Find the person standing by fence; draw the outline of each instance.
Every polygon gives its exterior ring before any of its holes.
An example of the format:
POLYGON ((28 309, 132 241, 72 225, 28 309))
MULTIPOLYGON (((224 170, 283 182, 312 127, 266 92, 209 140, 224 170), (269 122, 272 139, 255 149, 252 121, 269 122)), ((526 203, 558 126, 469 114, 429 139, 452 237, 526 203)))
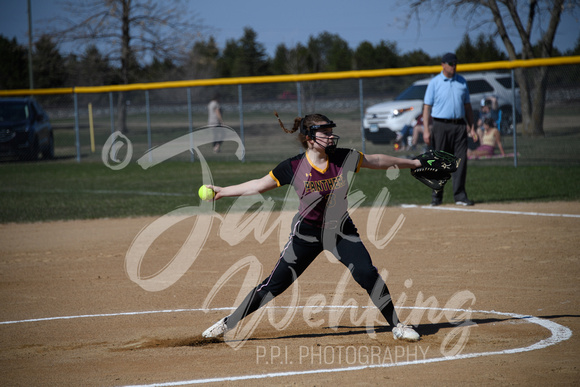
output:
MULTIPOLYGON (((215 94, 211 100, 208 105, 208 126, 219 126, 223 125, 223 120, 221 112, 221 107, 219 103, 219 95, 215 94)), ((221 147, 223 140, 216 131, 214 134, 214 138, 213 149, 214 153, 220 153, 221 147)))

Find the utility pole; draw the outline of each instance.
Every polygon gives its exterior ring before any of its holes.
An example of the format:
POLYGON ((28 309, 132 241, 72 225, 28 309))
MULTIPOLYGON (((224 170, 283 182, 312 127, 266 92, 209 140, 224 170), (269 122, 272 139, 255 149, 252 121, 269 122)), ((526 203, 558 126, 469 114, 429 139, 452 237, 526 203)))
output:
POLYGON ((29 78, 29 88, 34 89, 33 75, 32 58, 32 28, 31 5, 31 0, 26 1, 28 5, 27 9, 28 13, 28 56, 29 78))

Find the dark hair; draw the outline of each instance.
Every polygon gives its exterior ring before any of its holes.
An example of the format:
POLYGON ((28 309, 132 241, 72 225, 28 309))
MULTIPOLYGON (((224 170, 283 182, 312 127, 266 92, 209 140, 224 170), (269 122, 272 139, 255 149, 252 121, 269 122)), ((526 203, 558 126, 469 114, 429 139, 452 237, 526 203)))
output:
POLYGON ((496 126, 496 121, 492 120, 494 119, 488 117, 484 119, 484 124, 487 125, 492 128, 496 126))
POLYGON ((300 130, 298 136, 298 140, 302 145, 305 150, 309 147, 307 143, 309 136, 307 135, 309 127, 318 122, 324 122, 331 123, 332 121, 326 116, 322 114, 310 114, 303 117, 295 117, 294 122, 292 129, 287 129, 282 122, 276 111, 274 113, 277 118, 280 125, 283 130, 287 133, 293 133, 300 130))

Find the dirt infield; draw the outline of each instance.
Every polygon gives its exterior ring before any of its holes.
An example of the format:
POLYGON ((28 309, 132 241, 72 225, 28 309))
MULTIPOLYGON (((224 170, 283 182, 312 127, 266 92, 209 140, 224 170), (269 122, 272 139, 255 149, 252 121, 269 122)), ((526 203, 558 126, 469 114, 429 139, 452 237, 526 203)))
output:
POLYGON ((236 240, 234 231, 215 220, 199 257, 174 284, 155 281, 186 240, 195 223, 190 218, 176 224, 149 246, 139 269, 143 285, 166 289, 150 292, 130 280, 125 268, 126 254, 136 247, 131 243, 155 218, 115 219, 0 225, 0 330, 1 334, 0 377, 3 385, 109 385, 210 383, 214 385, 375 385, 389 383, 400 385, 508 385, 575 385, 580 379, 580 281, 579 242, 580 203, 481 204, 471 208, 388 207, 375 234, 376 209, 357 209, 352 215, 379 271, 383 272, 402 318, 416 325, 423 339, 416 343, 395 342, 384 320, 376 317, 374 308, 368 308, 368 297, 345 273, 345 268, 332 258, 321 255, 290 290, 269 305, 256 323, 243 325, 252 332, 246 337, 229 335, 225 340, 203 340, 200 333, 228 312, 246 292, 245 287, 269 274, 289 231, 287 223, 270 233, 250 233, 242 240, 236 240))

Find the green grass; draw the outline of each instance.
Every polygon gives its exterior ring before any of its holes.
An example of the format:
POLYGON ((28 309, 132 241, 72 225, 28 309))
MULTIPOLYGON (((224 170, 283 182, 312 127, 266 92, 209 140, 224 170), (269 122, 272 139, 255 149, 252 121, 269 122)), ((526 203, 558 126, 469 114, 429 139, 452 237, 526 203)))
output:
MULTIPOLYGON (((202 182, 200 161, 190 162, 190 154, 186 152, 147 170, 142 169, 135 161, 146 153, 149 147, 143 117, 130 124, 129 138, 133 145, 133 163, 119 171, 108 169, 101 160, 101 149, 110 133, 105 119, 96 120, 96 152, 92 153, 89 148, 88 130, 83 130, 80 142, 83 148, 81 162, 75 162, 75 140, 72 122, 55 121, 56 161, 22 162, 0 161, 0 223, 144 216, 159 216, 185 206, 200 206, 197 191, 202 182)), ((511 158, 469 161, 467 187, 470 198, 479 203, 489 203, 523 201, 580 201, 580 159, 580 130, 577 125, 579 114, 568 107, 562 111, 548 110, 545 122, 546 137, 541 138, 517 137, 518 167, 511 158)), ((245 137, 246 162, 242 163, 233 155, 236 145, 225 141, 222 153, 216 155, 211 152, 211 144, 202 146, 200 150, 208 161, 212 176, 217 185, 229 185, 264 176, 281 160, 297 153, 300 148, 290 135, 284 135, 270 113, 249 113, 245 119, 247 131, 245 137)), ((430 191, 403 169, 399 178, 390 180, 384 171, 362 170, 354 180, 353 190, 359 190, 366 196, 363 205, 370 206, 382 189, 389 189, 389 205, 412 204, 430 204, 430 191)), ((186 121, 182 117, 156 116, 153 146, 157 146, 187 133, 186 121)), ((361 149, 359 120, 356 113, 334 114, 340 122, 340 146, 361 149)), ((392 146, 366 142, 366 153, 385 153, 401 157, 412 157, 411 153, 395 152, 392 146)), ((265 196, 273 199, 276 208, 283 208, 287 188, 269 191, 265 196)), ((237 199, 225 199, 216 202, 216 211, 227 212, 237 199)), ((514 152, 513 137, 507 136, 501 139, 506 152, 514 152)), ((443 203, 453 202, 451 187, 447 186, 443 203)))
MULTIPOLYGON (((114 171, 97 162, 52 161, 48 162, 0 162, 0 222, 30 222, 56 220, 151 216, 160 216, 183 206, 199 206, 197 190, 202 183, 200 162, 166 162, 145 170, 133 162, 125 169, 114 171)), ((577 183, 580 179, 580 166, 528 166, 492 165, 481 161, 470 164, 468 171, 468 191, 472 199, 479 203, 487 202, 580 200, 580 191, 577 183)), ((362 191, 366 198, 364 205, 371 205, 381 190, 387 188, 390 193, 389 205, 430 203, 430 190, 411 177, 408 170, 400 171, 400 176, 393 180, 387 178, 385 171, 363 170, 355 178, 353 189, 362 191)), ((216 185, 229 185, 264 176, 277 163, 255 162, 210 162, 209 166, 216 185)), ((277 209, 282 208, 286 187, 267 192, 265 196, 273 198, 277 209)), ((216 202, 216 210, 222 212, 230 208, 236 199, 225 199, 216 202)), ((444 203, 452 202, 451 186, 445 192, 444 203)))

